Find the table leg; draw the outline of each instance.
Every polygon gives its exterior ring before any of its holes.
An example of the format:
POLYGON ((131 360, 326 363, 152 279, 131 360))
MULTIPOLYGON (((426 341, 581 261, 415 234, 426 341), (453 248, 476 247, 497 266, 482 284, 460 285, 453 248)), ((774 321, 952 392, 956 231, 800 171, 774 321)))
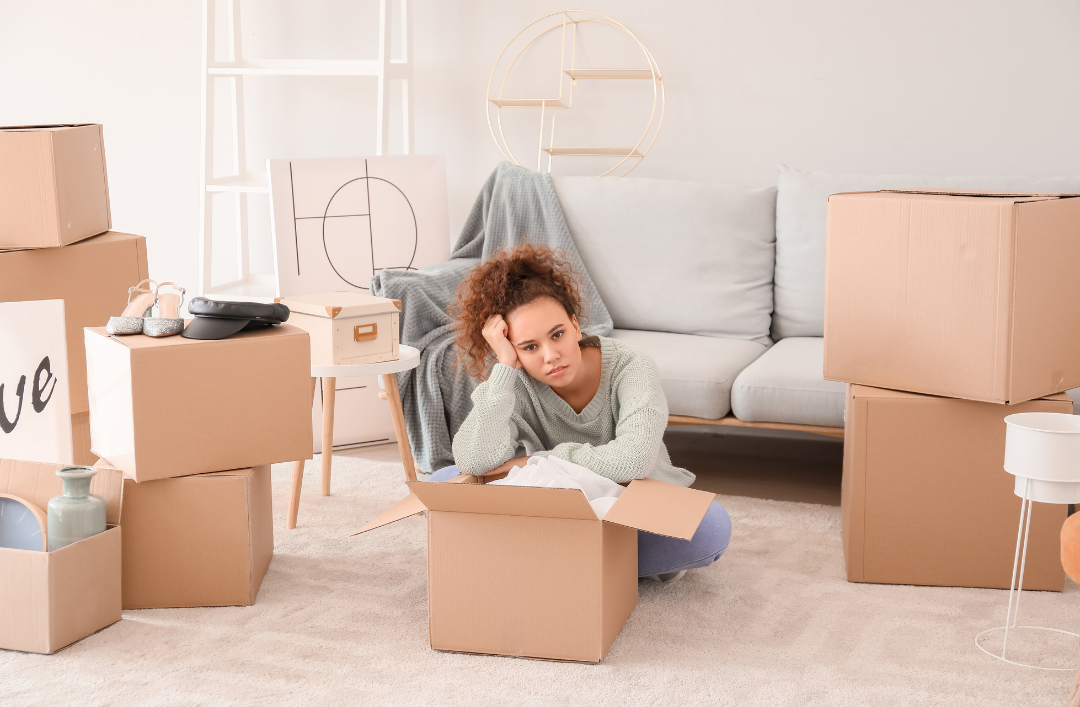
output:
POLYGON ((1022 499, 1020 520, 1014 564, 1009 596, 1009 603, 1006 620, 1001 657, 1005 660, 1010 627, 1015 627, 1017 622, 1018 606, 1021 592, 1026 561, 1027 544, 1030 527, 1031 503, 1029 496, 1031 479, 1026 479, 1025 492, 1022 499), (1017 581, 1017 562, 1019 558, 1019 585, 1017 581), (1023 541, 1023 552, 1021 557, 1021 537, 1023 541), (1016 590, 1016 598, 1014 607, 1013 594, 1016 590), (1025 509, 1026 511, 1026 524, 1025 521, 1025 509))
MULTIPOLYGON (((297 517, 305 464, 305 460, 293 461, 293 466, 291 472, 290 493, 286 524, 286 529, 295 529, 297 517)), ((311 378, 311 392, 313 401, 317 382, 317 378, 311 378)))
POLYGON ((399 450, 405 470, 407 481, 416 481, 416 474, 415 463, 408 439, 407 430, 405 425, 400 395, 395 374, 383 374, 382 379, 387 395, 387 399, 390 405, 392 419, 398 441, 399 450))
POLYGON ((321 447, 322 451, 321 466, 321 496, 330 496, 330 486, 332 455, 335 398, 336 392, 336 377, 323 377, 322 381, 323 399, 323 409, 321 447))

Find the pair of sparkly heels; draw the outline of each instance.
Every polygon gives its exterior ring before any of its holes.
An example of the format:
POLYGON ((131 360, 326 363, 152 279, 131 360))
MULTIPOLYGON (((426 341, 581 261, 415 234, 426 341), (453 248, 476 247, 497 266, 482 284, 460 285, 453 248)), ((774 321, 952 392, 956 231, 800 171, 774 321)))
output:
POLYGON ((128 304, 120 316, 110 318, 106 328, 107 332, 112 335, 144 334, 153 337, 162 337, 180 334, 184 328, 184 322, 179 313, 186 290, 171 282, 158 283, 149 278, 128 289, 128 304), (158 317, 150 316, 155 305, 158 309, 158 317), (170 287, 175 291, 163 293, 162 288, 170 287))

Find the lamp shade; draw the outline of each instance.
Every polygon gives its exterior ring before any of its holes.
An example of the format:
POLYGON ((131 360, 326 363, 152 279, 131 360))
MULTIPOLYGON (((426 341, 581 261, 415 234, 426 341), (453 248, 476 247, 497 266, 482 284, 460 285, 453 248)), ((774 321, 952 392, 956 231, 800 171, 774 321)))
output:
POLYGON ((1015 493, 1023 498, 1025 491, 1032 500, 1053 503, 1080 503, 1080 416, 1059 413, 1031 412, 1010 415, 1004 418, 1007 426, 1004 470, 1016 476, 1015 493))

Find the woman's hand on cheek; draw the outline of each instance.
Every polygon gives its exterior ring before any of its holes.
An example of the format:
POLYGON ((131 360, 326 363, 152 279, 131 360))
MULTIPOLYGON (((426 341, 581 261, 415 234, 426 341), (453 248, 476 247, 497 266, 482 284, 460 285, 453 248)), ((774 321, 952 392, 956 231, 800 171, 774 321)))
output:
POLYGON ((487 321, 482 331, 485 339, 496 355, 499 362, 514 368, 522 367, 515 348, 508 338, 508 326, 504 319, 501 315, 493 315, 487 321))

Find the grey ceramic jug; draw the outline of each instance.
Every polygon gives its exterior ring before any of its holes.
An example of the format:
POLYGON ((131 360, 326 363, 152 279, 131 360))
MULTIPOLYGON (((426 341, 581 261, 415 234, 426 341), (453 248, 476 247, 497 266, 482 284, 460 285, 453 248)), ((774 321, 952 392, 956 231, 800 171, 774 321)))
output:
POLYGON ((63 481, 63 494, 49 500, 47 512, 48 524, 47 542, 49 552, 54 551, 106 530, 106 504, 102 497, 89 493, 90 482, 96 471, 92 467, 82 466, 65 466, 55 472, 63 481))

